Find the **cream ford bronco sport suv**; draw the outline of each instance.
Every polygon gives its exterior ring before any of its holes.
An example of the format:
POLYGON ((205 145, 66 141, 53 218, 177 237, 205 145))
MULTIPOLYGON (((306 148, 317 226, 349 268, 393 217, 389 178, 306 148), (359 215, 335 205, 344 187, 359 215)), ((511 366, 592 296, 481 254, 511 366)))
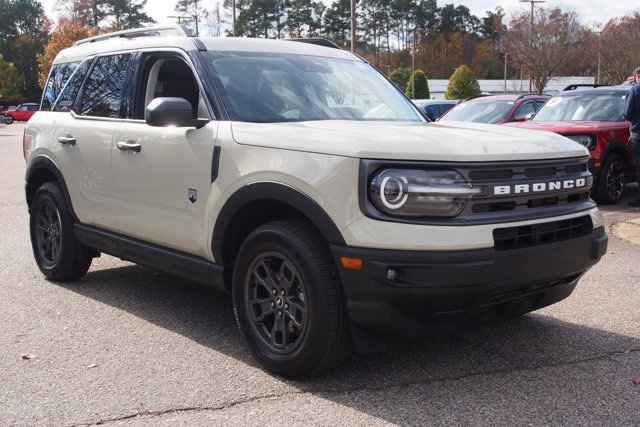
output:
POLYGON ((358 352, 383 350, 386 338, 450 332, 489 321, 520 315, 567 298, 581 277, 606 252, 607 242, 602 216, 588 194, 593 180, 587 168, 589 154, 583 146, 556 134, 469 123, 429 123, 391 82, 358 56, 336 48, 294 41, 188 37, 177 28, 158 27, 93 37, 59 53, 44 90, 41 109, 29 122, 24 135, 27 198, 34 258, 45 277, 53 281, 77 280, 88 271, 92 258, 105 253, 232 293, 238 324, 256 358, 266 369, 290 378, 322 373, 340 361, 352 344, 358 352))

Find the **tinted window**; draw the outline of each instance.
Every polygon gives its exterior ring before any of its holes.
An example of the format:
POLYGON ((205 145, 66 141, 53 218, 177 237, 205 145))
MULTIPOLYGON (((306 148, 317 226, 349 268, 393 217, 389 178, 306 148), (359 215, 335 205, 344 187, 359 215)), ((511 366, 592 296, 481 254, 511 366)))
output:
POLYGON ((61 92, 53 106, 52 111, 62 112, 66 112, 70 111, 78 93, 85 75, 91 63, 92 59, 86 59, 77 67, 62 89, 61 92))
POLYGON ((96 61, 84 85, 79 108, 78 114, 88 116, 117 118, 120 114, 121 95, 129 62, 130 54, 119 55, 99 57, 96 61))
POLYGON ((57 64, 52 67, 47 83, 44 90, 41 105, 41 110, 45 111, 49 111, 52 107, 70 76, 77 67, 80 62, 72 62, 74 63, 57 64))
POLYGON ((527 115, 535 113, 534 103, 532 102, 528 102, 523 104, 518 108, 513 117, 513 120, 519 119, 523 119, 527 117, 527 115))

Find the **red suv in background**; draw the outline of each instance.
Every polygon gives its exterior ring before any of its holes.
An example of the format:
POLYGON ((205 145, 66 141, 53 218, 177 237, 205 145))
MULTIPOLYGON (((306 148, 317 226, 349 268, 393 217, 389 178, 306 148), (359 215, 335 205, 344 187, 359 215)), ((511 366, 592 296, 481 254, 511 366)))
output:
POLYGON ((440 118, 439 121, 460 121, 493 124, 502 124, 512 122, 524 121, 536 113, 550 97, 550 95, 526 94, 521 95, 483 95, 476 97, 468 98, 459 103, 440 118))
POLYGON ((8 124, 11 124, 14 120, 19 121, 28 121, 35 113, 39 108, 38 104, 34 103, 24 103, 19 105, 14 109, 2 111, 3 121, 8 124))
POLYGON ((595 200, 604 204, 614 204, 622 199, 626 178, 634 180, 636 165, 630 141, 629 124, 622 115, 625 97, 631 85, 574 90, 566 90, 552 97, 529 122, 510 124, 531 129, 550 131, 563 135, 585 146, 590 150, 591 158, 589 166, 594 178, 592 193, 595 200))

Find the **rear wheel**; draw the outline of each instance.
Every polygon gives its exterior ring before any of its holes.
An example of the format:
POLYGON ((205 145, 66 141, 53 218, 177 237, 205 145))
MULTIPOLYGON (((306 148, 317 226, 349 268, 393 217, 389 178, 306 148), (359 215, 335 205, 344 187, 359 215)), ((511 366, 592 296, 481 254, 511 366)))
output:
POLYGON ((73 219, 61 190, 57 184, 49 182, 44 184, 37 190, 30 208, 30 230, 33 253, 39 268, 46 278, 55 281, 66 281, 75 280, 86 274, 93 258, 86 249, 77 241, 73 232, 73 219))
POLYGON ((233 277, 233 298, 237 321, 254 355, 266 369, 283 376, 293 378, 320 374, 328 370, 343 358, 348 348, 348 327, 344 299, 335 269, 325 244, 317 233, 306 223, 297 221, 285 222, 278 221, 266 224, 253 231, 242 244, 238 255, 233 277))
POLYGON ((595 186, 594 197, 597 202, 604 204, 614 204, 619 202, 623 198, 625 179, 625 164, 623 158, 616 154, 610 154, 607 158, 602 169, 602 172, 595 186))

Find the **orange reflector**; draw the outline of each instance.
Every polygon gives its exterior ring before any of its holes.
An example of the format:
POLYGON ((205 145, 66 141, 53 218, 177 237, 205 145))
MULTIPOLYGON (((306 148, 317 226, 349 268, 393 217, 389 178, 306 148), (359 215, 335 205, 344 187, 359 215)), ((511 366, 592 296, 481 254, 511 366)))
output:
POLYGON ((341 257, 341 260, 343 268, 348 269, 357 270, 361 270, 362 268, 362 260, 357 258, 355 258, 341 257))
POLYGON ((600 162, 596 162, 595 165, 595 167, 601 167, 602 163, 600 162))

